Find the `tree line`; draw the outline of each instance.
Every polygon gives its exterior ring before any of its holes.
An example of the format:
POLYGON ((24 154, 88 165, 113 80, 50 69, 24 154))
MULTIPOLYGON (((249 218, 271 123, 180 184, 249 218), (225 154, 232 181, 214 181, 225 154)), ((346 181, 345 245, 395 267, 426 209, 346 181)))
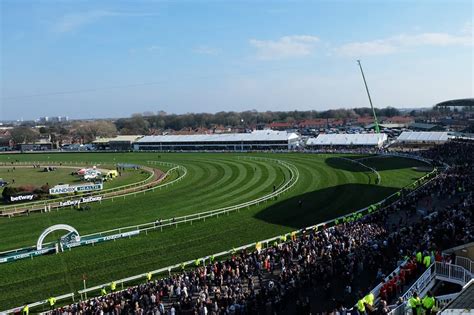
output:
MULTIPOLYGON (((323 111, 271 111, 259 112, 255 110, 239 112, 229 111, 230 112, 204 113, 169 114, 162 111, 155 114, 149 112, 141 114, 134 114, 129 118, 89 120, 54 123, 48 123, 38 128, 31 122, 27 122, 12 129, 10 133, 11 139, 16 143, 30 143, 48 136, 52 142, 60 142, 67 137, 75 142, 86 143, 93 141, 98 137, 113 137, 117 135, 139 135, 160 134, 164 131, 190 129, 188 130, 211 129, 219 126, 230 127, 239 127, 245 129, 260 127, 273 122, 297 122, 310 119, 355 119, 359 117, 372 116, 371 108, 341 109, 334 109, 323 111)), ((400 115, 400 111, 392 107, 376 108, 375 112, 378 117, 391 117, 400 115)), ((409 115, 416 116, 420 114, 413 110, 409 115)))

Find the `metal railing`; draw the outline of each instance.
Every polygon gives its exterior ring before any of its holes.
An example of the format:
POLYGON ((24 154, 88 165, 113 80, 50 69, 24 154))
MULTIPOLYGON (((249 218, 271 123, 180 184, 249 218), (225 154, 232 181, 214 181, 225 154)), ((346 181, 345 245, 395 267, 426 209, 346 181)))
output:
MULTIPOLYGON (((275 162, 287 168, 290 173, 290 178, 281 186, 278 189, 271 193, 250 201, 239 204, 193 214, 174 218, 165 219, 158 223, 155 221, 136 225, 117 228, 99 232, 83 235, 81 235, 81 238, 86 238, 101 237, 113 234, 134 231, 138 231, 148 233, 148 231, 160 229, 162 232, 163 228, 178 226, 180 224, 191 223, 197 220, 204 220, 212 217, 230 213, 236 211, 255 205, 259 205, 259 204, 275 198, 286 192, 295 185, 299 178, 299 172, 296 166, 290 163, 275 159, 255 157, 239 157, 243 159, 260 160, 275 162)), ((167 171, 172 172, 175 168, 180 167, 182 168, 184 173, 178 178, 173 181, 164 184, 157 187, 150 188, 149 190, 160 189, 166 185, 170 185, 186 176, 188 170, 184 167, 179 165, 178 166, 167 171)), ((26 247, 24 248, 11 250, 0 253, 1 254, 7 254, 33 248, 34 247, 26 247)), ((148 164, 159 163, 163 163, 156 161, 149 161, 148 164)), ((43 244, 46 246, 55 242, 50 242, 43 244)), ((147 191, 145 190, 139 192, 141 193, 147 191)), ((169 163, 167 163, 173 165, 175 164, 169 163)))
MULTIPOLYGON (((217 209, 202 212, 174 218, 165 219, 158 223, 155 221, 137 225, 123 227, 80 236, 83 238, 100 237, 112 234, 133 231, 138 231, 148 233, 148 231, 160 229, 162 232, 163 228, 177 226, 180 224, 191 223, 197 220, 204 220, 212 217, 230 213, 236 211, 247 208, 254 205, 260 205, 260 203, 266 202, 277 197, 291 189, 297 182, 299 178, 299 171, 297 167, 290 163, 281 160, 259 157, 238 157, 242 159, 270 161, 277 163, 287 168, 290 173, 290 179, 272 193, 266 195, 250 201, 239 204, 217 209)), ((180 177, 172 181, 159 186, 147 189, 152 190, 170 185, 186 176, 187 170, 185 167, 178 165, 184 172, 180 177)), ((33 248, 34 247, 25 247, 27 248, 16 249, 4 252, 0 254, 5 254, 33 248)), ((155 161, 148 161, 149 164, 162 163, 166 163, 170 165, 176 165, 171 163, 155 161)), ((45 246, 54 242, 51 242, 44 244, 45 246)), ((167 173, 173 170, 171 168, 167 173)), ((148 190, 141 191, 140 193, 147 191, 148 190)))
POLYGON ((83 236, 101 235, 117 232, 121 233, 126 231, 135 230, 146 232, 150 230, 162 229, 168 227, 177 226, 184 223, 191 223, 197 220, 204 220, 208 218, 225 214, 228 214, 232 212, 247 208, 254 205, 260 205, 260 203, 266 202, 277 197, 291 189, 295 185, 299 178, 299 171, 293 164, 274 159, 270 159, 254 157, 250 158, 244 158, 246 159, 269 160, 278 162, 289 170, 290 174, 290 179, 272 193, 263 196, 240 204, 230 206, 183 216, 173 218, 165 219, 158 223, 155 221, 142 224, 124 227, 87 235, 83 236))
MULTIPOLYGON (((152 190, 155 188, 161 188, 168 185, 168 183, 154 186, 150 188, 140 190, 127 193, 114 194, 114 192, 118 193, 131 188, 141 188, 150 183, 155 174, 153 169, 142 166, 141 168, 146 170, 152 174, 146 179, 138 182, 117 187, 94 192, 89 192, 87 196, 103 196, 102 200, 112 199, 120 197, 124 197, 152 190)), ((0 209, 0 213, 3 215, 14 215, 18 209, 23 209, 23 212, 28 210, 32 211, 37 210, 42 210, 49 206, 52 208, 63 208, 59 203, 79 198, 81 196, 68 196, 66 197, 56 198, 52 200, 39 201, 26 204, 22 207, 19 205, 5 206, 0 209)), ((187 169, 180 165, 174 164, 174 167, 166 172, 164 176, 160 179, 158 183, 162 181, 170 174, 173 169, 180 169, 187 173, 187 169)), ((160 164, 171 164, 173 163, 156 162, 160 164)))
POLYGON ((435 304, 438 309, 439 309, 443 307, 448 303, 454 299, 459 295, 459 292, 455 293, 454 293, 438 296, 435 297, 436 304, 435 304))
MULTIPOLYGON (((140 168, 149 172, 150 174, 147 178, 138 182, 125 185, 117 187, 105 189, 98 192, 90 192, 89 195, 94 195, 112 192, 142 185, 147 183, 151 181, 154 176, 154 170, 146 167, 140 166, 140 168)), ((2 206, 0 207, 0 211, 4 212, 10 210, 19 208, 22 206, 31 207, 37 205, 45 206, 51 203, 55 203, 73 198, 77 198, 77 196, 69 196, 65 197, 56 198, 53 200, 46 200, 42 201, 32 202, 25 204, 2 206)), ((58 167, 71 167, 72 162, 58 162, 50 163, 38 161, 32 161, 34 162, 23 163, 17 162, 11 166, 16 166, 21 165, 30 166, 34 164, 43 165, 53 166, 58 167)), ((101 162, 91 164, 98 165, 111 165, 111 163, 101 162)), ((77 162, 81 165, 87 165, 89 162, 77 162)))
MULTIPOLYGON (((24 306, 27 305, 30 309, 43 305, 47 304, 49 302, 46 300, 42 300, 37 302, 27 304, 7 310, 4 311, 0 311, 0 314, 5 314, 16 313, 21 312, 24 306)), ((62 301, 67 299, 71 299, 73 303, 74 301, 75 303, 75 294, 73 293, 68 293, 54 298, 58 301, 62 301)))
POLYGON ((464 268, 470 272, 472 274, 474 274, 474 261, 470 260, 469 258, 460 256, 456 256, 455 260, 455 264, 464 268))
POLYGON ((346 158, 344 157, 336 157, 336 158, 351 162, 359 165, 370 170, 371 171, 377 176, 377 181, 380 185, 381 181, 381 177, 379 172, 373 168, 364 164, 358 160, 346 158))
MULTIPOLYGON (((180 169, 184 172, 180 176, 166 183, 143 190, 138 193, 145 193, 150 190, 153 191, 156 189, 160 189, 178 182, 182 179, 187 175, 187 169, 184 167, 179 165, 179 166, 169 169, 163 178, 165 178, 176 169, 180 169)), ((83 238, 87 238, 95 236, 99 237, 114 233, 121 233, 134 230, 140 230, 138 227, 151 224, 150 222, 145 224, 122 228, 113 229, 111 230, 94 233, 83 235, 80 236, 83 238)), ((27 247, 19 248, 0 252, 0 255, 11 254, 16 252, 34 249, 37 247, 35 246, 31 246, 27 247)), ((139 192, 133 192, 131 193, 122 195, 119 197, 125 197, 132 194, 136 194, 139 192)), ((53 242, 49 242, 42 244, 45 246, 55 243, 54 241, 53 242)), ((113 197, 104 198, 101 200, 113 199, 114 198, 118 198, 117 196, 113 197)))
MULTIPOLYGON (((460 265, 451 264, 442 262, 436 262, 431 265, 405 293, 401 297, 404 302, 392 310, 389 314, 394 315, 405 314, 408 299, 412 296, 414 292, 417 292, 419 296, 423 296, 431 287, 434 280, 439 280, 458 284, 464 286, 472 280, 474 276, 471 272, 460 265)), ((462 257, 465 260, 460 260, 464 266, 468 261, 471 266, 473 262, 470 259, 462 257)), ((446 300, 454 298, 458 293, 457 293, 444 296, 446 300)))
POLYGON ((463 267, 458 265, 444 263, 440 262, 436 262, 436 278, 444 281, 456 283, 463 286, 470 281, 473 277, 472 273, 463 267))
MULTIPOLYGON (((317 230, 322 227, 330 227, 338 224, 339 220, 343 220, 344 218, 365 212, 371 213, 371 206, 366 207, 348 214, 313 225, 290 233, 286 233, 286 235, 293 233, 299 234, 304 231, 312 229, 317 230)), ((204 264, 208 260, 212 257, 216 258, 231 254, 237 251, 256 246, 257 243, 261 243, 263 248, 267 247, 270 242, 281 240, 281 235, 275 237, 241 246, 233 249, 196 259, 204 264)), ((87 293, 100 290, 103 287, 108 286, 113 282, 119 284, 123 287, 125 283, 136 281, 145 278, 148 273, 142 273, 134 276, 97 285, 77 292, 81 295, 81 299, 87 298, 87 293)), ((197 260, 190 260, 155 270, 149 272, 153 275, 169 273, 173 270, 194 264, 197 260)), ((257 157, 240 157, 246 159, 273 160, 294 167, 296 179, 290 186, 285 188, 285 191, 289 190, 299 180, 299 171, 294 165, 280 160, 257 157)), ((431 178, 424 176, 427 180, 410 192, 408 195, 410 195, 436 178, 436 176, 431 178)), ((397 192, 376 203, 377 205, 381 205, 395 197, 400 196, 397 192)), ((210 215, 217 215, 221 213, 211 213, 204 216, 199 216, 216 210, 213 210, 197 214, 198 218, 194 218, 194 220, 204 219, 210 215)), ((74 300, 74 292, 56 297, 56 300, 63 300, 71 296, 74 300)), ((155 226, 156 222, 151 222, 142 226, 153 224, 153 226, 142 230, 161 228, 166 225, 155 226)), ((44 300, 27 305, 34 307, 45 304, 47 300, 44 300)), ((167 223, 167 227, 180 223, 193 222, 189 219, 184 221, 167 223)), ((4 311, 4 313, 11 313, 22 308, 20 306, 12 309, 4 311)), ((252 204, 258 204, 274 197, 273 195, 265 200, 258 198, 256 203, 252 204)), ((436 168, 435 170, 427 175, 432 175, 436 173, 436 168)), ((217 210, 224 211, 231 211, 225 208, 217 210)), ((398 200, 398 199, 387 205, 388 207, 398 200)), ((193 215, 180 217, 181 218, 188 218, 193 215)), ((283 187, 289 183, 288 181, 283 187)), ((110 231, 118 231, 116 229, 110 231)), ((294 172, 290 171, 291 175, 294 172)), ((168 219, 168 221, 173 219, 168 219)))

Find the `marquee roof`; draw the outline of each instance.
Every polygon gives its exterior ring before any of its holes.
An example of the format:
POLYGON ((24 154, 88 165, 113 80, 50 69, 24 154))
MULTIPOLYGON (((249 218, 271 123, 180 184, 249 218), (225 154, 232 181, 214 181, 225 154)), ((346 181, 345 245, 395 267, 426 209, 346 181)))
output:
POLYGON ((408 132, 406 131, 401 133, 397 140, 399 142, 446 142, 448 139, 448 133, 446 132, 408 132))
POLYGON ((358 145, 381 146, 387 139, 387 135, 383 133, 378 134, 320 134, 315 138, 309 138, 306 144, 309 145, 341 145, 343 146, 358 145))
POLYGON ((258 130, 251 133, 236 133, 214 134, 179 135, 145 136, 134 143, 138 144, 149 143, 166 143, 193 142, 227 142, 272 141, 287 141, 297 139, 300 137, 295 133, 291 133, 269 130, 258 130))

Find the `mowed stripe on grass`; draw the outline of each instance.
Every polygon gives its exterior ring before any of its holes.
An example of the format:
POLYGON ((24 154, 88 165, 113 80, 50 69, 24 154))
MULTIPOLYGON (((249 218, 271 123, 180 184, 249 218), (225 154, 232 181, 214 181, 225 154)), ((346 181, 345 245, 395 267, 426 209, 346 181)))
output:
MULTIPOLYGON (((82 274, 87 273, 89 286, 95 285, 211 254, 226 249, 273 236, 328 219, 380 200, 392 191, 404 186, 424 173, 415 172, 409 167, 381 172, 383 183, 398 185, 393 187, 368 185, 367 172, 363 168, 344 164, 329 165, 326 160, 333 156, 319 155, 285 154, 271 155, 261 154, 260 156, 285 160, 297 166, 300 173, 300 180, 293 190, 274 201, 226 216, 193 223, 129 239, 106 243, 93 247, 83 247, 58 255, 47 256, 0 266, 1 277, 0 292, 7 292, 0 297, 0 308, 3 309, 31 301, 80 289, 82 285, 82 274), (296 202, 303 199, 303 207, 299 209, 296 202), (395 175, 402 178, 391 182, 390 177, 395 175)), ((133 205, 126 200, 116 201, 110 205, 103 203, 100 209, 96 208, 82 217, 71 210, 59 211, 50 217, 55 219, 45 225, 70 219, 73 226, 84 224, 87 228, 87 220, 101 221, 94 225, 89 229, 118 224, 124 219, 115 220, 113 216, 114 211, 130 221, 146 219, 157 214, 146 207, 159 207, 163 217, 203 211, 202 205, 209 205, 206 209, 237 203, 240 197, 245 201, 271 192, 273 185, 281 184, 284 174, 276 163, 238 159, 236 155, 226 154, 162 154, 161 159, 186 166, 190 172, 187 179, 169 189, 139 196, 132 200, 133 205)), ((0 221, 0 238, 10 231, 4 223, 20 220, 19 225, 31 227, 34 223, 26 218, 16 218, 9 221, 0 221)), ((137 154, 136 162, 150 160, 154 154, 137 154)), ((132 159, 133 155, 124 155, 123 160, 132 159)), ((105 157, 93 157, 101 161, 105 157)), ((395 160, 385 162, 397 164, 395 160)))

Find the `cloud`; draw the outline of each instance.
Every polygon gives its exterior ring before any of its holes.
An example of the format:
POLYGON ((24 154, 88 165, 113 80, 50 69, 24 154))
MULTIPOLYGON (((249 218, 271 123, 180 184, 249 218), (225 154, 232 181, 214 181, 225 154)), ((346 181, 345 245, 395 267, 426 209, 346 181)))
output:
POLYGON ((147 47, 147 51, 154 52, 161 51, 162 49, 162 47, 157 45, 154 45, 147 47))
POLYGON ((474 30, 474 26, 472 22, 473 21, 469 21, 465 23, 463 29, 462 28, 462 33, 473 36, 474 30))
POLYGON ((196 47, 192 50, 194 53, 208 55, 217 55, 221 52, 220 51, 219 49, 203 45, 201 45, 196 47))
POLYGON ((250 43, 256 50, 256 58, 263 60, 270 60, 283 59, 295 57, 303 57, 311 54, 319 40, 319 38, 311 35, 292 35, 290 36, 284 36, 276 40, 263 40, 251 39, 250 43))
POLYGON ((107 17, 113 17, 122 16, 133 17, 154 16, 157 14, 149 13, 141 13, 121 12, 105 10, 94 10, 85 12, 74 13, 63 15, 53 26, 53 30, 58 33, 65 33, 73 31, 78 29, 88 24, 90 24, 100 19, 107 17))
POLYGON ((409 48, 423 46, 444 46, 463 45, 467 46, 472 45, 472 35, 465 34, 459 35, 455 35, 447 33, 422 33, 413 35, 401 34, 399 35, 377 40, 362 42, 353 42, 345 44, 336 49, 339 54, 347 56, 380 55, 395 53, 409 48))

